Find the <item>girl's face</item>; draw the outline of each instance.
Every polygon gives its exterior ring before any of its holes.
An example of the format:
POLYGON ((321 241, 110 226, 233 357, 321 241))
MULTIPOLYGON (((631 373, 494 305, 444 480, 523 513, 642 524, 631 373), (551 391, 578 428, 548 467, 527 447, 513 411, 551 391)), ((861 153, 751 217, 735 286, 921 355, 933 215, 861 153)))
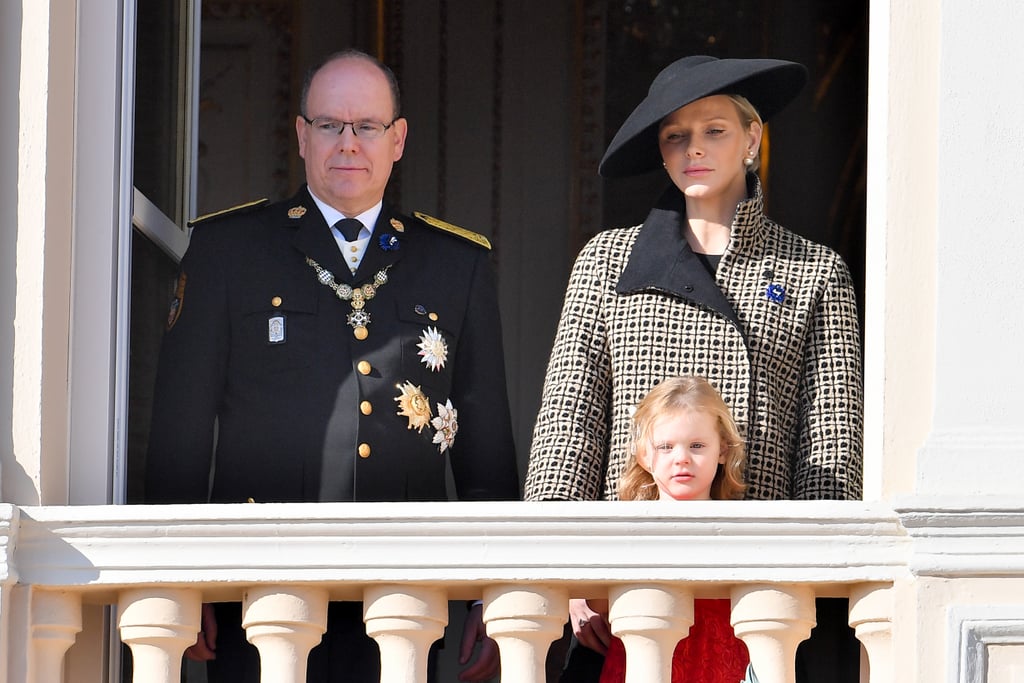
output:
POLYGON ((684 410, 677 413, 660 417, 654 424, 651 441, 646 448, 637 454, 640 464, 651 473, 660 492, 660 500, 710 500, 711 489, 719 464, 724 462, 725 453, 716 418, 708 412, 697 410, 684 410))
POLYGON ((721 196, 745 196, 746 191, 744 159, 760 144, 761 126, 755 122, 748 130, 744 128, 735 103, 725 95, 712 95, 698 100, 675 111, 662 120, 659 131, 659 146, 666 170, 673 182, 689 199, 709 199, 721 196))

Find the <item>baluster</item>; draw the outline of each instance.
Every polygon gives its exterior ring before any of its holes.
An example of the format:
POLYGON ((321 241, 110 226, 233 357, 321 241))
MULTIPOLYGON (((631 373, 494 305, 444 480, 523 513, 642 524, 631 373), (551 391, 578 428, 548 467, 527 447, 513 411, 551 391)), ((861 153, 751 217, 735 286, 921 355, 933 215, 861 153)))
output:
POLYGON ((815 597, 813 590, 807 586, 774 585, 743 585, 734 587, 731 593, 732 603, 732 623, 736 636, 742 639, 747 646, 753 668, 760 681, 767 683, 795 683, 795 655, 799 643, 807 638, 816 622, 815 597))
POLYGON ((178 683, 180 679, 181 661, 185 649, 196 642, 201 620, 201 592, 190 589, 157 589, 148 588, 127 590, 120 594, 118 604, 120 637, 130 647, 133 658, 133 682, 138 683, 178 683))
POLYGON ((609 616, 613 633, 622 639, 626 654, 626 683, 669 683, 671 679, 671 668, 674 649, 680 640, 687 636, 694 621, 693 595, 687 588, 679 586, 641 585, 614 586, 609 592, 610 606, 609 616))
POLYGON ((381 660, 381 683, 426 683, 429 650, 433 642, 442 637, 448 618, 447 594, 442 588, 396 585, 380 585, 367 588, 364 592, 363 611, 367 632, 379 644, 381 660))
POLYGON ((63 680, 64 657, 69 647, 74 643, 77 633, 82 630, 82 618, 81 595, 76 593, 37 590, 32 593, 31 612, 32 622, 31 626, 32 656, 31 680, 42 682, 63 680))
POLYGON ((271 585, 251 588, 244 593, 242 605, 242 625, 246 631, 246 639, 259 649, 261 678, 262 683, 305 683, 309 651, 318 644, 326 630, 328 594, 324 588, 271 585))
POLYGON ((484 618, 489 636, 498 643, 501 663, 501 680, 517 683, 544 683, 546 654, 551 643, 562 635, 564 626, 568 618, 568 591, 562 587, 533 586, 497 585, 484 589, 484 618))
POLYGON ((855 629, 856 635, 863 645, 867 655, 869 678, 861 677, 869 683, 892 683, 895 666, 892 657, 892 619, 894 607, 893 587, 887 584, 865 584, 856 587, 851 591, 849 617, 849 625, 855 629))

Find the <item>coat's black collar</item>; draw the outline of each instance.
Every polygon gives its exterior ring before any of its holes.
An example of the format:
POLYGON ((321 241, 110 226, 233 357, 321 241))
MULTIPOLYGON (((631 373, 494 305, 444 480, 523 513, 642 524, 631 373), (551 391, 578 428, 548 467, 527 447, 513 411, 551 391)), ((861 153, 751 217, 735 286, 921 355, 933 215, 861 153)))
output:
POLYGON ((409 233, 398 233, 390 221, 394 218, 406 225, 412 223, 411 219, 398 215, 387 203, 383 206, 372 236, 359 268, 353 276, 326 221, 305 185, 286 205, 288 210, 301 207, 306 210, 296 217, 290 214, 281 219, 287 226, 295 230, 292 240, 292 245, 305 256, 309 257, 334 274, 339 282, 362 282, 382 268, 394 264, 404 255, 402 251, 413 239, 409 233), (393 234, 398 240, 398 247, 386 251, 380 247, 380 237, 386 233, 393 234))
POLYGON ((619 279, 616 291, 622 296, 652 291, 679 297, 707 307, 726 317, 742 330, 738 317, 710 274, 691 249, 683 236, 682 225, 685 215, 685 201, 679 190, 672 185, 659 199, 644 222, 633 246, 629 261, 619 279))

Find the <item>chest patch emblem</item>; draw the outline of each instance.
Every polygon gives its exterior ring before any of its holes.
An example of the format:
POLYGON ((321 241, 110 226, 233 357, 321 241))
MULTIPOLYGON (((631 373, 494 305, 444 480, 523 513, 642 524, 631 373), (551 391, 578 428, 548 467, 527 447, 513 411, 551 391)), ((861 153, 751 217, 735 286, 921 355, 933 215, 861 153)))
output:
POLYGON ((272 316, 268 320, 268 336, 267 343, 273 345, 285 343, 286 317, 282 314, 272 316))

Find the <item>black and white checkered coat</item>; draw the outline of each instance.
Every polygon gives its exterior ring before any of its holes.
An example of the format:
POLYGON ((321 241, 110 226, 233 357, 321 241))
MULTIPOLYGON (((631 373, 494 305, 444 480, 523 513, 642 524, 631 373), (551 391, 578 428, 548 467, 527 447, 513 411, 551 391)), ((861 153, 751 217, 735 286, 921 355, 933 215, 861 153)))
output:
POLYGON ((572 271, 549 364, 529 462, 525 491, 526 500, 614 499, 625 460, 631 411, 648 390, 664 378, 683 374, 705 375, 724 397, 747 441, 749 499, 858 499, 862 492, 862 390, 860 344, 855 296, 848 268, 836 252, 786 230, 764 216, 761 189, 754 181, 752 198, 738 206, 729 245, 713 278, 690 249, 679 226, 686 212, 681 194, 671 187, 641 226, 604 231, 592 239, 581 252, 572 271))

